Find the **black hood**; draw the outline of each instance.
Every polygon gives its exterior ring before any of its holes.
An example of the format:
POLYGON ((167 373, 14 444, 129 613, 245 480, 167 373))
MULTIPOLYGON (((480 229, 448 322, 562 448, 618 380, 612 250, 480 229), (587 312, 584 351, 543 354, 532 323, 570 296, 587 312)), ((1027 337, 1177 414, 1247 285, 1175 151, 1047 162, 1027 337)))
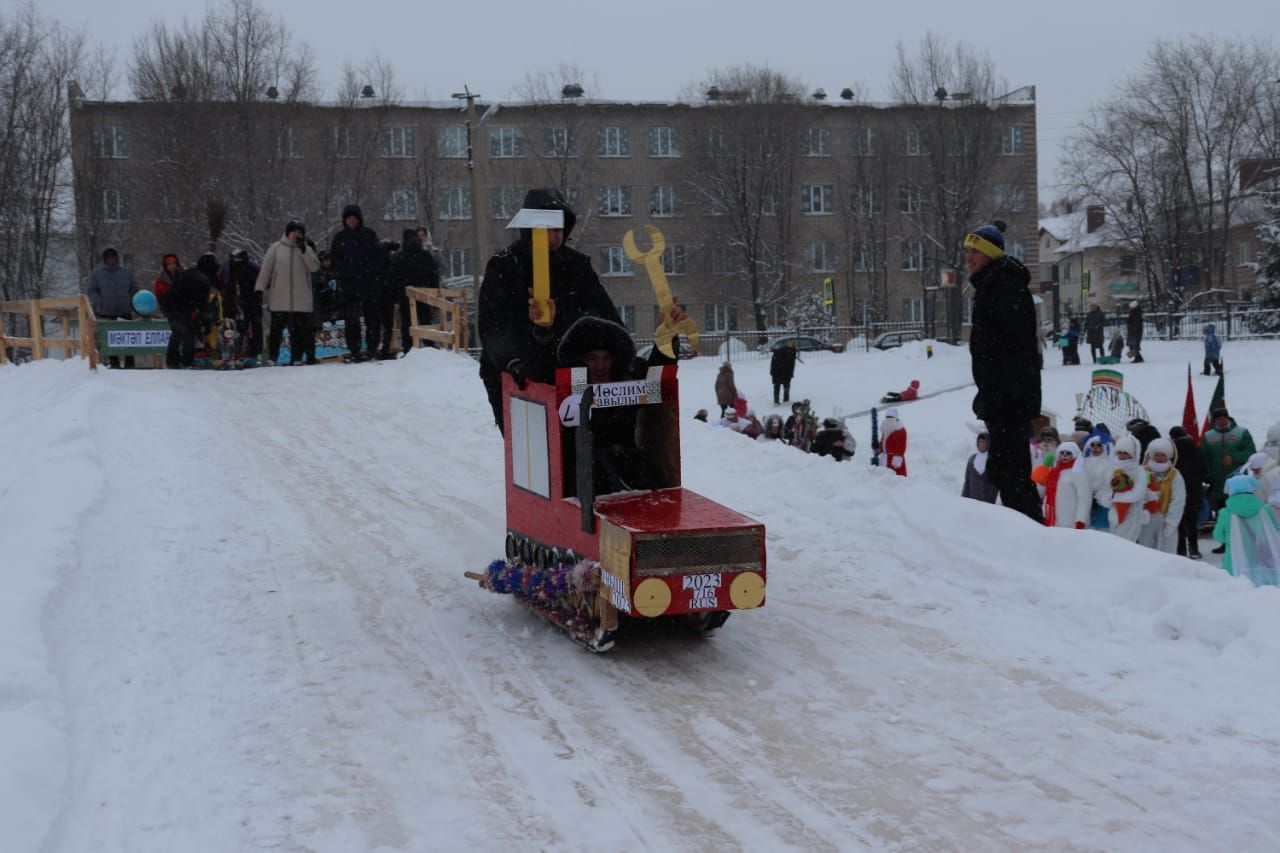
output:
POLYGON ((353 215, 358 219, 358 227, 363 226, 363 217, 361 209, 358 204, 348 204, 343 208, 341 217, 345 228, 345 221, 348 216, 353 215))
POLYGON ((626 376, 635 357, 635 345, 625 327, 606 319, 588 315, 580 318, 566 331, 557 351, 559 361, 562 366, 573 367, 585 365, 586 354, 591 351, 601 349, 609 351, 613 356, 613 378, 616 380, 626 376))
POLYGON ((413 250, 421 248, 421 242, 417 235, 416 229, 409 229, 407 228, 402 230, 402 239, 401 244, 404 250, 413 250))
MULTIPOLYGON (((550 188, 535 188, 528 191, 522 205, 523 209, 552 210, 564 210, 564 238, 567 243, 576 222, 576 216, 558 189, 550 188)), ((520 229, 522 241, 528 243, 531 239, 531 229, 520 229)))
POLYGON ((119 252, 113 245, 106 245, 101 252, 101 258, 105 263, 106 257, 110 254, 114 254, 119 260, 119 252))

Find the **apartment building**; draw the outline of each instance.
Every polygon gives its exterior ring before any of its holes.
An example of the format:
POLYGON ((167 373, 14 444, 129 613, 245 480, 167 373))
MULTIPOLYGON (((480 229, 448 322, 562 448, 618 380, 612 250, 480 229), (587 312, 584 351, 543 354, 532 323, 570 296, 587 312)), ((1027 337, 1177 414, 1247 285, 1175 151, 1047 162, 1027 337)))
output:
POLYGON ((104 244, 115 243, 144 279, 157 270, 163 253, 176 251, 188 262, 209 249, 221 258, 237 247, 259 253, 297 216, 322 247, 339 227, 340 208, 355 201, 380 237, 399 240, 402 230, 426 223, 445 260, 445 277, 460 287, 475 283, 488 256, 515 237, 504 228, 529 187, 554 186, 563 190, 579 217, 570 244, 588 254, 634 333, 651 334, 657 315, 648 279, 621 250, 625 233, 651 223, 665 235, 664 270, 681 303, 706 331, 784 325, 800 304, 817 301, 837 324, 879 320, 942 324, 968 316, 967 299, 946 299, 966 228, 998 218, 1008 222, 1008 249, 1034 269, 1038 260, 1035 89, 1028 86, 987 105, 956 100, 909 107, 817 98, 765 106, 710 96, 701 104, 610 102, 574 98, 535 103, 386 103, 368 97, 345 105, 266 101, 243 103, 73 101, 72 128, 80 258, 87 272, 104 244))

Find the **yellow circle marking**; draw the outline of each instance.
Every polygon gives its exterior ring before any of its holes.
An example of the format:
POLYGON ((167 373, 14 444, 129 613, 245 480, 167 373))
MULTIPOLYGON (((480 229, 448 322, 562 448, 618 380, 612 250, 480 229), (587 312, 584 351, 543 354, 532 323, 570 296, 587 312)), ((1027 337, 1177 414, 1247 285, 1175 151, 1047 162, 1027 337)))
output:
POLYGON ((633 594, 634 606, 639 613, 646 617, 656 617, 662 615, 670 606, 672 597, 671 590, 665 582, 658 578, 648 578, 637 585, 633 594))
POLYGON ((736 609, 751 609, 759 607, 763 602, 765 594, 765 582, 763 577, 755 572, 745 572, 737 576, 731 584, 730 591, 730 599, 736 609))

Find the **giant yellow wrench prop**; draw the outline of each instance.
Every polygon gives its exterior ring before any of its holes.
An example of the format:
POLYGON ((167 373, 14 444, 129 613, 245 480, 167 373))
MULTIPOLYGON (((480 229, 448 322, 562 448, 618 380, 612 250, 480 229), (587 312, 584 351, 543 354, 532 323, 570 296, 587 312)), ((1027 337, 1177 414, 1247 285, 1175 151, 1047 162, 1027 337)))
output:
POLYGON ((675 304, 663 268, 662 258, 665 248, 665 240, 660 230, 654 226, 646 224, 645 228, 651 242, 651 248, 643 253, 636 246, 633 231, 627 231, 623 239, 624 251, 629 259, 644 266, 660 309, 661 323, 655 331, 655 346, 669 358, 677 358, 671 343, 677 333, 684 333, 688 337, 691 347, 697 344, 699 337, 698 325, 688 316, 676 323, 673 319, 675 304))

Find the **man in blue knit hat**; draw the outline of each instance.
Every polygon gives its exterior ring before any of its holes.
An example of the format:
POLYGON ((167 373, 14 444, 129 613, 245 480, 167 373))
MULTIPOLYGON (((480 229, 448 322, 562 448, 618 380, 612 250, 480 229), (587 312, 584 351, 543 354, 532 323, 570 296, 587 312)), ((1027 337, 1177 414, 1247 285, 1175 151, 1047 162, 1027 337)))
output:
POLYGON ((1036 314, 1029 289, 1030 273, 1020 261, 1005 254, 1004 223, 998 221, 972 230, 964 240, 964 258, 974 292, 970 345, 973 377, 978 390, 972 405, 975 415, 986 423, 989 440, 987 476, 1003 504, 1037 521, 1043 521, 1038 494, 1031 480, 1028 440, 1032 421, 1041 413, 1041 382, 1036 334, 1036 314))

